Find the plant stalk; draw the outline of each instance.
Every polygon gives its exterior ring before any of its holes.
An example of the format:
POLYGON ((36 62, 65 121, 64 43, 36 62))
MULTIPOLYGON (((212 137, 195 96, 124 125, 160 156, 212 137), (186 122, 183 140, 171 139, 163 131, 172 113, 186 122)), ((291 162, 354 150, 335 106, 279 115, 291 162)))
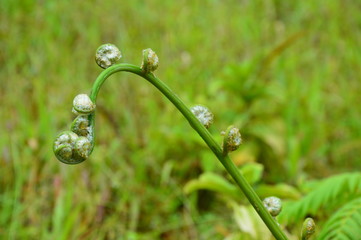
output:
MULTIPOLYGON (((141 68, 131 64, 122 63, 111 66, 103 71, 94 82, 90 96, 91 100, 96 103, 97 96, 101 86, 109 76, 117 72, 125 71, 133 73, 147 80, 153 85, 165 96, 169 99, 188 121, 193 129, 199 134, 216 156, 240 188, 266 225, 277 240, 287 240, 286 236, 264 206, 261 200, 247 181, 228 156, 223 154, 223 152, 219 144, 214 139, 207 129, 203 126, 178 96, 163 82, 151 73, 144 73, 141 68)), ((95 115, 91 114, 90 118, 91 124, 94 128, 95 115)))

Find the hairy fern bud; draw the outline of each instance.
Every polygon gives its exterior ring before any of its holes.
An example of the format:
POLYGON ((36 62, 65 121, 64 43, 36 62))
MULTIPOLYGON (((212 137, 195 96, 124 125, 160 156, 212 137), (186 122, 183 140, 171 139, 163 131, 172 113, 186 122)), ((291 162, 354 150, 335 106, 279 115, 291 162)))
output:
POLYGON ((87 137, 79 137, 76 141, 74 145, 74 156, 75 158, 84 159, 84 160, 87 159, 90 153, 91 148, 91 144, 87 137))
POLYGON ((157 55, 156 54, 152 49, 148 48, 143 50, 143 59, 142 63, 141 68, 145 73, 147 73, 155 71, 158 67, 159 60, 157 55))
POLYGON ((208 129, 211 125, 213 123, 214 117, 213 113, 206 107, 201 105, 198 105, 194 106, 190 109, 191 111, 203 126, 208 129))
POLYGON ((310 239, 310 237, 314 234, 316 225, 315 224, 314 220, 311 218, 306 218, 303 224, 302 229, 301 238, 302 240, 306 240, 310 239))
POLYGON ((73 122, 71 126, 71 131, 72 131, 78 135, 81 136, 87 136, 89 133, 90 128, 89 117, 88 115, 80 115, 76 117, 76 118, 73 122))
POLYGON ((58 160, 64 163, 69 164, 77 164, 82 162, 87 159, 90 153, 91 148, 91 144, 89 140, 85 137, 80 137, 72 131, 66 131, 61 133, 60 133, 54 141, 53 150, 58 160))
POLYGON ((102 68, 106 69, 107 68, 115 64, 122 56, 122 55, 120 51, 115 45, 111 44, 107 43, 109 44, 104 44, 99 47, 96 51, 95 59, 97 64, 102 68))
POLYGON ((72 159, 73 151, 73 147, 75 142, 78 137, 76 134, 70 131, 66 131, 59 134, 54 142, 53 149, 54 153, 58 160, 62 162, 67 163, 72 159))
POLYGON ((228 154, 228 152, 234 151, 238 149, 242 142, 241 134, 240 133, 239 129, 233 126, 229 126, 225 132, 224 131, 223 147, 223 151, 224 155, 228 154))
POLYGON ((263 203, 265 207, 272 216, 274 217, 278 216, 282 209, 282 203, 280 199, 272 196, 273 197, 268 197, 263 200, 263 203))
POLYGON ((76 96, 73 101, 73 112, 75 112, 77 114, 88 114, 92 113, 95 109, 96 106, 91 100, 87 94, 80 94, 76 96))

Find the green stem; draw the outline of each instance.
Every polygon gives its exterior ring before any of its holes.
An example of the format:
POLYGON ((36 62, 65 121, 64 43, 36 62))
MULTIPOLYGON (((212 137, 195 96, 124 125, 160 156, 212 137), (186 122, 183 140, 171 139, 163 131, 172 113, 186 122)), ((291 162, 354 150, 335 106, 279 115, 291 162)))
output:
MULTIPOLYGON (((287 238, 278 225, 263 205, 261 200, 228 156, 229 155, 224 155, 222 150, 218 143, 214 139, 209 132, 198 120, 189 109, 175 93, 165 84, 151 73, 146 74, 139 67, 129 64, 117 64, 106 69, 100 74, 94 83, 90 97, 93 102, 96 103, 97 96, 101 86, 109 76, 110 76, 114 73, 122 71, 130 72, 140 76, 146 79, 166 96, 183 115, 188 121, 192 127, 202 138, 217 157, 237 184, 241 189, 259 215, 277 240, 287 240, 287 238)), ((94 128, 94 122, 95 114, 90 115, 91 124, 94 128)))

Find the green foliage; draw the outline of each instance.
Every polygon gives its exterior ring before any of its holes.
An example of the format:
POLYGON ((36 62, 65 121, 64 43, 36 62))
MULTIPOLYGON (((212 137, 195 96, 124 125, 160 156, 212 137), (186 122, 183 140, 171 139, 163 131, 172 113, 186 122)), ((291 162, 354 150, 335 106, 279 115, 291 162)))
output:
MULTIPOLYGON (((236 201, 244 200, 244 197, 238 187, 231 183, 223 177, 211 172, 206 172, 200 175, 198 179, 194 179, 190 181, 184 186, 184 190, 186 194, 199 190, 210 190, 219 193, 224 197, 228 197, 236 201)), ((260 180, 262 175, 263 170, 263 166, 260 164, 255 163, 251 164, 248 164, 242 167, 240 170, 243 175, 250 184, 254 184, 260 180)))
POLYGON ((242 199, 241 193, 239 189, 234 185, 231 184, 221 176, 208 172, 210 173, 204 173, 197 179, 189 181, 184 187, 184 191, 188 194, 197 190, 205 190, 203 189, 214 191, 219 193, 226 197, 229 197, 233 199, 238 200, 242 199))
POLYGON ((336 212, 332 216, 325 224, 322 229, 318 237, 319 240, 327 239, 328 240, 340 240, 338 239, 347 240, 357 240, 361 238, 361 231, 360 233, 361 225, 361 198, 358 198, 351 201, 346 204, 336 212))
POLYGON ((251 184, 255 184, 259 182, 262 178, 264 169, 264 167, 262 164, 256 163, 249 163, 244 165, 239 169, 249 183, 251 184))
POLYGON ((301 194, 299 190, 291 185, 283 183, 273 185, 269 184, 260 184, 256 186, 256 191, 260 198, 264 198, 268 197, 272 195, 276 196, 282 199, 291 199, 296 200, 300 198, 301 194))
POLYGON ((346 173, 334 176, 333 176, 319 182, 315 188, 299 201, 290 201, 284 204, 284 208, 279 217, 280 217, 281 221, 289 224, 297 222, 309 215, 315 216, 320 215, 323 213, 330 213, 334 211, 335 207, 339 206, 342 203, 361 195, 361 173, 346 173))
POLYGON ((239 228, 240 232, 238 231, 232 234, 224 240, 253 240, 261 239, 265 240, 272 239, 272 236, 266 226, 262 221, 252 206, 246 206, 237 204, 234 202, 229 203, 233 211, 233 215, 235 222, 239 228))
MULTIPOLYGON (((198 179, 192 180, 185 185, 184 190, 188 194, 197 190, 208 190, 217 192, 221 197, 222 200, 232 209, 234 222, 236 223, 240 231, 236 231, 228 236, 226 240, 235 239, 250 239, 248 240, 259 239, 262 235, 263 239, 270 239, 271 234, 251 205, 239 205, 238 202, 244 202, 245 198, 241 192, 237 187, 226 180, 222 177, 213 173, 207 172, 209 173, 203 173, 198 179)), ((245 175, 250 180, 254 179, 254 176, 260 173, 259 170, 263 168, 258 164, 250 164, 243 168, 246 170, 245 175)), ((256 179, 257 182, 260 179, 256 179)))
MULTIPOLYGON (((263 172, 263 165, 256 163, 250 163, 241 167, 240 171, 244 176, 249 183, 255 186, 255 190, 261 199, 267 197, 271 195, 277 196, 284 199, 299 199, 301 195, 300 195, 299 191, 290 185, 283 183, 272 185, 262 183, 258 183, 261 179, 263 172)), ((184 191, 188 194, 195 191, 200 190, 207 190, 214 191, 221 194, 222 196, 230 198, 235 201, 239 201, 244 200, 244 196, 238 188, 223 177, 211 172, 206 172, 201 174, 198 179, 194 179, 188 182, 184 187, 184 191)))
MULTIPOLYGON (((301 179, 320 179, 338 173, 360 169, 361 143, 361 108, 354 104, 361 102, 360 67, 360 0, 335 1, 225 0, 198 1, 140 0, 124 1, 116 5, 114 0, 95 1, 69 1, 2 0, 0 6, 0 127, 0 239, 51 239, 64 227, 63 237, 70 239, 209 239, 220 240, 228 236, 235 226, 225 205, 204 191, 185 195, 182 189, 187 182, 197 178, 205 171, 211 171, 220 176, 224 174, 220 165, 181 116, 156 91, 134 77, 122 73, 105 84, 97 105, 97 146, 90 160, 82 166, 65 167, 56 160, 51 150, 52 141, 58 132, 67 128, 72 118, 69 107, 76 94, 89 92, 92 83, 99 70, 94 61, 94 51, 100 44, 111 42, 120 47, 126 61, 140 65, 139 52, 145 47, 150 47, 157 52, 160 61, 157 76, 168 83, 189 105, 206 104, 215 115, 215 126, 209 129, 221 141, 219 133, 232 123, 240 128, 244 143, 232 157, 238 165, 255 160, 264 166, 262 178, 255 186, 264 197, 271 193, 268 189, 261 190, 260 183, 273 187, 282 183, 293 186, 301 179)), ((316 222, 325 221, 329 215, 317 216, 316 222)))

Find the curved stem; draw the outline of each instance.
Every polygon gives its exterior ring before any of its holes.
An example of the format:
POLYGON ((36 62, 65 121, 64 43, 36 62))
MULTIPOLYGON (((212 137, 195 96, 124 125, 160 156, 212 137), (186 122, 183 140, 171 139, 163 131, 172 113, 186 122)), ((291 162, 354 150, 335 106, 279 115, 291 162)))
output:
MULTIPOLYGON (((240 172, 228 156, 229 155, 224 155, 222 150, 218 143, 214 139, 209 132, 198 120, 189 109, 177 95, 173 93, 169 87, 151 73, 146 74, 137 66, 129 64, 117 64, 106 69, 100 74, 94 83, 90 97, 93 102, 96 103, 97 96, 101 86, 110 75, 117 72, 124 71, 133 73, 142 77, 147 80, 165 95, 183 115, 188 121, 194 130, 199 134, 226 169, 243 192, 247 198, 277 240, 287 240, 287 238, 278 225, 268 212, 260 199, 253 189, 240 172)), ((90 118, 92 126, 93 128, 95 115, 91 113, 90 118)))

